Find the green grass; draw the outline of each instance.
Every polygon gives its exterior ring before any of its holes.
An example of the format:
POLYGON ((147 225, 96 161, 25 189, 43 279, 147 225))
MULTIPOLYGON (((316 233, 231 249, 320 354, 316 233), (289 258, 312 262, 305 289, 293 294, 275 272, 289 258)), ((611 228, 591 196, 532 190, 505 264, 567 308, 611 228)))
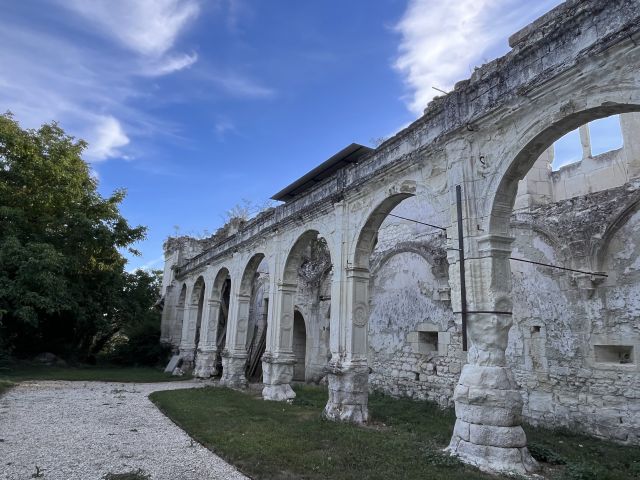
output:
MULTIPOLYGON (((252 477, 258 479, 396 479, 472 480, 495 478, 463 465, 456 460, 440 453, 450 439, 455 417, 451 410, 442 410, 430 403, 372 395, 368 401, 373 425, 362 427, 325 421, 319 417, 328 395, 322 388, 296 387, 297 397, 293 404, 266 402, 252 395, 221 388, 190 389, 152 393, 151 400, 166 414, 193 437, 252 477)), ((539 429, 528 429, 529 438, 544 452, 545 448, 561 457, 564 464, 555 464, 547 468, 548 478, 567 480, 626 480, 634 478, 640 461, 640 449, 620 446, 583 437, 539 429)))
POLYGON ((14 386, 14 382, 7 380, 0 379, 0 396, 6 392, 13 386, 14 386))
POLYGON ((184 380, 189 377, 179 377, 164 373, 162 369, 147 367, 125 367, 103 366, 71 366, 67 367, 53 366, 43 366, 24 363, 20 363, 0 371, 0 392, 3 382, 17 382, 29 380, 53 380, 121 382, 127 383, 134 382, 144 383, 151 382, 160 382, 184 380))

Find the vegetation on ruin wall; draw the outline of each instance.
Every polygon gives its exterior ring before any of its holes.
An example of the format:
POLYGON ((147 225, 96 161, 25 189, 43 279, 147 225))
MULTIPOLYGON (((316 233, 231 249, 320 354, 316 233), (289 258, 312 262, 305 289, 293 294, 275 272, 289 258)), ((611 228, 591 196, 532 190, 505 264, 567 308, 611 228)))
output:
POLYGON ((154 329, 158 334, 147 342, 158 344, 160 315, 150 309, 157 297, 158 276, 145 272, 128 273, 124 270, 126 261, 120 250, 134 251, 131 245, 145 237, 145 226, 131 227, 118 210, 126 192, 118 190, 105 199, 97 190, 97 182, 81 155, 87 143, 69 136, 55 123, 44 125, 36 130, 23 130, 10 114, 0 115, 0 357, 6 359, 8 353, 20 357, 27 357, 44 351, 82 361, 92 361, 119 334, 136 333, 140 338, 154 329))
MULTIPOLYGON (((255 479, 388 479, 392 478, 446 480, 496 479, 460 463, 442 452, 451 437, 455 416, 451 410, 441 410, 435 404, 375 395, 370 396, 369 404, 373 422, 367 428, 321 420, 321 412, 328 396, 324 389, 298 386, 294 403, 266 402, 255 396, 222 388, 212 388, 154 392, 150 398, 160 409, 194 438, 236 466, 240 470, 255 479)), ((530 428, 528 434, 534 455, 545 460, 545 478, 568 480, 604 480, 640 478, 640 452, 638 448, 624 447, 572 434, 530 428)))

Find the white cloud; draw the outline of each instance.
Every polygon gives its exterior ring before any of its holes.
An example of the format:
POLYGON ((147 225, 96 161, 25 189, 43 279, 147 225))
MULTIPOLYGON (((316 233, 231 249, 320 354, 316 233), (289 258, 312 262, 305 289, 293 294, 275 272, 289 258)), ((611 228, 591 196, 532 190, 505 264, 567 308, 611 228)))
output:
POLYGON ((62 4, 83 16, 98 26, 106 34, 118 40, 122 45, 143 55, 159 57, 172 48, 178 36, 187 24, 198 16, 200 8, 198 3, 193 0, 65 0, 62 4))
MULTIPOLYGON (((20 8, 0 3, 0 111, 11 110, 24 127, 35 128, 46 122, 58 121, 67 132, 90 142, 85 157, 94 163, 116 157, 125 158, 140 156, 141 139, 161 133, 165 137, 179 138, 180 127, 170 119, 163 119, 153 107, 175 101, 163 89, 163 84, 149 80, 193 67, 199 60, 198 52, 177 51, 177 42, 199 13, 199 0, 47 0, 47 10, 30 2, 22 2, 20 8)), ((263 98, 273 96, 273 91, 254 80, 236 72, 233 65, 217 68, 199 65, 188 73, 193 89, 174 89, 170 93, 179 92, 183 103, 205 91, 213 100, 220 96, 244 98, 263 98)))
POLYGON ((85 154, 90 160, 99 161, 118 156, 123 156, 118 149, 129 144, 130 140, 125 133, 119 121, 112 116, 100 116, 97 120, 94 128, 89 137, 89 147, 85 154))
POLYGON ((210 76, 210 80, 231 95, 246 98, 268 98, 274 95, 275 91, 256 82, 249 78, 233 72, 215 73, 210 76))
POLYGON ((195 52, 191 54, 181 54, 173 56, 164 57, 159 61, 151 63, 144 67, 142 73, 148 76, 160 76, 165 75, 191 67, 198 60, 198 56, 195 52))
POLYGON ((460 0, 453 2, 430 0, 409 0, 408 6, 396 29, 402 36, 397 59, 393 65, 403 76, 410 93, 406 99, 410 110, 420 116, 430 100, 439 94, 433 87, 447 91, 451 90, 456 82, 469 77, 474 66, 484 63, 487 55, 498 55, 507 51, 507 37, 561 1, 557 0, 540 0, 536 2, 517 0, 460 0))
POLYGON ((148 261, 136 267, 132 266, 128 269, 128 273, 132 273, 138 270, 153 270, 163 266, 164 260, 164 255, 158 257, 148 261))

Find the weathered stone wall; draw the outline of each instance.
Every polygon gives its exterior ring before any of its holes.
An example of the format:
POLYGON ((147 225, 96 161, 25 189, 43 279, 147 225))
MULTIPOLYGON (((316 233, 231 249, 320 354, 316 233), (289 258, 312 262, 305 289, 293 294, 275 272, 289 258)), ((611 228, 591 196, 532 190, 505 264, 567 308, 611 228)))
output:
MULTIPOLYGON (((507 356, 523 394, 525 419, 533 424, 568 427, 604 437, 635 444, 640 443, 640 373, 638 355, 640 345, 640 202, 640 181, 636 180, 614 188, 520 210, 511 217, 514 237, 513 257, 589 271, 605 271, 609 277, 593 277, 516 261, 512 261, 512 272, 514 325, 510 332, 507 356)), ((432 399, 444 406, 452 404, 452 395, 463 360, 460 331, 449 303, 441 299, 443 281, 439 274, 439 257, 432 252, 445 246, 441 237, 425 234, 430 228, 390 216, 380 229, 377 246, 372 259, 373 269, 369 331, 371 387, 392 395, 432 399)), ((419 199, 408 199, 394 210, 394 214, 425 222, 438 224, 432 213, 425 211, 419 199)), ((615 155, 624 156, 624 150, 616 150, 615 155)))
MULTIPOLYGON (((295 394, 290 385, 293 373, 292 336, 294 311, 302 305, 299 269, 305 241, 323 237, 331 255, 330 359, 327 366, 328 400, 323 413, 328 419, 361 423, 369 418, 367 404, 370 365, 375 365, 371 386, 383 388, 403 372, 398 394, 425 395, 442 402, 449 396, 459 317, 447 310, 448 295, 454 311, 461 309, 458 236, 464 238, 467 275, 467 304, 472 311, 468 327, 470 347, 454 391, 457 420, 449 450, 464 461, 491 472, 532 472, 536 467, 526 448, 526 437, 520 425, 525 393, 525 416, 545 423, 580 422, 584 412, 592 412, 589 424, 580 427, 604 436, 613 436, 612 422, 617 419, 629 442, 639 442, 632 422, 638 373, 627 362, 638 355, 634 345, 615 343, 634 338, 637 323, 635 261, 633 250, 613 262, 604 251, 627 251, 615 235, 627 228, 620 214, 634 210, 624 202, 638 196, 633 184, 597 183, 584 192, 566 186, 561 200, 543 161, 535 162, 553 142, 580 125, 610 115, 640 111, 640 0, 568 0, 511 38, 511 52, 475 70, 470 79, 458 82, 452 92, 431 102, 421 118, 368 154, 314 181, 287 203, 203 241, 179 260, 173 283, 175 292, 167 297, 176 307, 167 324, 183 324, 179 355, 185 361, 193 358, 195 325, 199 314, 191 303, 181 316, 178 290, 190 298, 200 275, 205 281, 207 302, 203 302, 201 339, 197 350, 212 354, 222 279, 230 278, 227 338, 222 355, 224 386, 245 386, 247 324, 250 307, 247 286, 261 257, 268 262, 271 275, 266 352, 262 359, 265 400, 290 400, 295 394), (512 294, 511 256, 513 228, 533 231, 520 253, 549 258, 584 271, 617 270, 605 283, 584 274, 561 276, 536 267, 535 275, 542 275, 534 285, 515 285, 516 295, 512 294), (403 201, 415 196, 418 206, 407 216, 446 227, 446 268, 441 269, 442 253, 427 230, 415 231, 382 221, 403 201), (542 299, 557 295, 540 307, 539 318, 518 315, 518 302, 542 299), (513 217, 518 182, 531 170, 532 189, 513 217), (575 382, 582 371, 567 363, 582 358, 584 363, 615 364, 603 369, 596 364, 582 385, 575 382), (413 285, 414 280, 425 288, 412 288, 413 302, 399 302, 396 284, 413 285), (534 392, 552 393, 547 410, 536 416, 534 392), (372 328, 374 343, 379 335, 390 337, 390 351, 378 344, 372 353, 367 333, 372 328), (385 311, 392 308, 402 333, 391 332, 385 311), (516 313, 514 333, 521 332, 521 344, 513 333, 507 356, 512 307, 516 313), (462 197, 462 220, 458 221, 455 202, 458 186, 462 197), (433 380, 433 389, 420 387, 421 374, 433 380), (446 355, 436 359, 433 350, 447 344, 446 355), (517 385, 511 370, 526 372, 517 385), (450 290, 440 285, 447 276, 450 290), (537 384, 525 384, 535 375, 537 384), (563 313, 575 308, 576 316, 563 313)), ((626 179, 640 177, 640 146, 626 143, 638 132, 636 116, 625 137, 626 179)), ((599 158, 592 165, 619 165, 599 158)), ((213 375, 213 370, 202 368, 200 376, 213 375)), ((599 182, 603 171, 589 177, 599 182)), ((583 161, 578 170, 585 170, 590 161, 583 161)))

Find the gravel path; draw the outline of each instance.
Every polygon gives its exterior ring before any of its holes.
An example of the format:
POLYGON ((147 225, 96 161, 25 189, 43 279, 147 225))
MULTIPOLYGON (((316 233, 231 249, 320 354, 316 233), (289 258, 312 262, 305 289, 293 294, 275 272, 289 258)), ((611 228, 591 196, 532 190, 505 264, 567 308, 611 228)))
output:
POLYGON ((147 397, 152 391, 199 387, 202 383, 188 382, 143 384, 90 382, 41 381, 22 383, 0 398, 0 479, 29 480, 36 471, 35 465, 44 470, 44 480, 98 480, 108 473, 122 473, 143 469, 155 480, 245 479, 236 469, 199 444, 191 441, 190 437, 161 413, 147 397))

